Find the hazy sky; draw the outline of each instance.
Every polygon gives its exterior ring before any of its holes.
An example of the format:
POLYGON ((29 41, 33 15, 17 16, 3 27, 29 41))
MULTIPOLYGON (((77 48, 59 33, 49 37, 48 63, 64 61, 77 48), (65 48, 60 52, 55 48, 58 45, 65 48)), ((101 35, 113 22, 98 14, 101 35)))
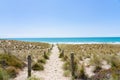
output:
POLYGON ((119 36, 120 38, 120 0, 0 0, 0 35, 1 39, 3 37, 85 37, 110 36, 119 36))

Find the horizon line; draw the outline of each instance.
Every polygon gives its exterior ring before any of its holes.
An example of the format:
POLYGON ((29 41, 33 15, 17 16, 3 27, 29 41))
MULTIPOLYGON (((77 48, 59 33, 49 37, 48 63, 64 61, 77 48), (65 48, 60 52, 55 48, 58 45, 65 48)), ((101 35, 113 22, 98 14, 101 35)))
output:
POLYGON ((2 38, 2 36, 0 39, 3 39, 12 38, 10 39, 15 38, 120 38, 120 36, 90 36, 88 37, 6 37, 2 38))

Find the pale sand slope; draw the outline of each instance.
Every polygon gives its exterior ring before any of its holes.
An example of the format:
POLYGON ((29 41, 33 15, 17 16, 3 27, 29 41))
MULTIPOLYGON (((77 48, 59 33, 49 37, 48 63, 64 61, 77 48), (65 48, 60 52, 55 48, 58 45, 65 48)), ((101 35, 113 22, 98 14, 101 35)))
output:
MULTIPOLYGON (((59 51, 56 45, 55 45, 52 50, 51 53, 50 58, 47 62, 44 67, 45 67, 44 71, 32 71, 32 75, 34 75, 39 78, 43 80, 70 80, 70 77, 64 77, 63 75, 63 71, 62 67, 63 63, 59 57, 59 51)), ((26 80, 27 76, 27 68, 25 68, 18 76, 18 77, 13 80, 26 80)))

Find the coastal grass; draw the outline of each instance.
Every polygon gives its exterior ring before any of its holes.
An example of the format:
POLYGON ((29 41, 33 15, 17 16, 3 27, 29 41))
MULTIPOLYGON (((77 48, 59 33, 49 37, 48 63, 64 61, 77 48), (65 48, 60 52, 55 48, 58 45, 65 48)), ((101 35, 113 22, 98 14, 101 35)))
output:
POLYGON ((4 60, 6 64, 6 66, 14 66, 16 68, 22 69, 24 66, 25 65, 23 61, 22 61, 15 56, 14 55, 3 53, 5 54, 0 54, 0 61, 1 63, 3 59, 4 60))
POLYGON ((41 63, 45 64, 46 63, 46 59, 45 58, 42 58, 38 59, 39 60, 36 62, 41 63))
POLYGON ((38 63, 33 63, 32 68, 33 70, 38 71, 44 70, 44 68, 43 64, 41 64, 37 62, 38 63))
POLYGON ((7 73, 8 73, 11 78, 15 78, 19 72, 19 69, 14 68, 16 67, 10 66, 6 68, 7 73))
MULTIPOLYGON (((0 61, 1 63, 0 64, 2 69, 4 67, 4 71, 8 73, 7 74, 9 75, 9 78, 13 78, 16 77, 16 76, 21 69, 25 66, 25 63, 23 62, 15 56, 14 55, 3 53, 5 54, 0 54, 0 61), (3 62, 2 64, 3 59, 5 63, 4 64, 3 66, 3 62)), ((2 80, 2 79, 1 78, 1 80, 2 80)))
POLYGON ((36 76, 32 76, 26 79, 27 80, 43 80, 41 79, 36 77, 36 76))
POLYGON ((70 70, 65 70, 63 75, 66 77, 70 77, 70 73, 71 74, 70 70))
MULTIPOLYGON (((5 63, 5 71, 9 76, 9 78, 13 78, 16 77, 16 76, 19 72, 21 70, 26 66, 27 66, 27 59, 28 55, 31 55, 32 61, 32 68, 33 70, 37 70, 39 71, 44 70, 44 64, 45 64, 47 59, 49 59, 51 48, 52 50, 53 45, 47 43, 33 42, 15 41, 17 40, 0 40, 0 44, 1 42, 0 47, 0 67, 2 70, 2 63, 1 63, 4 59, 5 63)), ((29 80, 33 80, 35 79, 31 79, 29 80)), ((2 80, 1 78, 0 80, 2 80)))
MULTIPOLYGON (((117 71, 120 67, 120 45, 118 44, 58 44, 58 47, 60 51, 64 51, 64 56, 62 56, 62 54, 59 55, 62 60, 64 61, 63 68, 66 74, 67 72, 65 71, 71 71, 70 56, 71 52, 75 53, 74 54, 75 59, 74 60, 75 71, 75 75, 77 79, 90 78, 89 79, 91 78, 92 80, 92 77, 96 77, 97 74, 103 70, 105 70, 108 68, 104 69, 103 68, 102 66, 106 66, 107 68, 107 65, 111 66, 107 69, 110 69, 115 68, 117 71), (88 76, 85 71, 85 68, 89 68, 89 66, 94 66, 94 69, 92 73, 96 74, 90 77, 88 77, 88 76), (103 62, 105 61, 108 63, 104 64, 101 62, 103 62)), ((107 71, 104 71, 105 75, 109 74, 107 72, 107 71)), ((111 76, 115 73, 111 72, 111 76)), ((110 77, 109 78, 110 80, 110 77)))
POLYGON ((18 58, 24 61, 26 61, 27 56, 30 55, 34 58, 37 58, 37 60, 39 56, 43 56, 44 54, 44 52, 48 54, 49 52, 50 54, 50 49, 52 46, 52 45, 47 43, 33 42, 26 42, 22 41, 8 40, 0 40, 1 41, 0 48, 0 53, 3 53, 1 52, 5 53, 12 54, 16 56, 20 56, 18 58))
POLYGON ((0 80, 9 80, 9 74, 2 68, 0 68, 0 80))

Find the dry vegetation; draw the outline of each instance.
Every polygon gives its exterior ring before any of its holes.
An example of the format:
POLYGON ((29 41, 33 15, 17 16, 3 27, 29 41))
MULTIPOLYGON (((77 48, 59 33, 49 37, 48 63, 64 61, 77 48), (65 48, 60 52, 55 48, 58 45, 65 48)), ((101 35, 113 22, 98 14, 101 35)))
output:
MULTIPOLYGON (((21 70, 26 66, 27 66, 27 56, 30 55, 31 55, 32 59, 32 69, 35 70, 43 70, 44 68, 44 64, 45 64, 47 59, 49 59, 50 51, 52 47, 53 46, 47 43, 31 42, 18 41, 12 40, 0 40, 0 70, 1 68, 0 73, 0 80, 5 80, 2 78, 5 78, 2 75, 4 72, 7 76, 7 73, 9 77, 12 78, 16 77, 16 76, 19 72, 21 70), (3 62, 4 60, 5 64, 6 65, 3 65, 2 61, 3 62), (3 69, 2 67, 4 66, 5 70, 1 70, 3 69)), ((6 80, 8 79, 4 79, 6 80)))
POLYGON ((84 79, 95 80, 118 80, 119 77, 120 79, 120 70, 119 72, 120 68, 120 45, 118 44, 59 44, 58 46, 61 53, 60 56, 64 62, 63 68, 65 71, 65 76, 69 76, 68 75, 71 70, 70 65, 70 53, 73 52, 74 52, 75 59, 74 60, 75 74, 75 78, 78 79, 82 79, 86 80, 84 79))

